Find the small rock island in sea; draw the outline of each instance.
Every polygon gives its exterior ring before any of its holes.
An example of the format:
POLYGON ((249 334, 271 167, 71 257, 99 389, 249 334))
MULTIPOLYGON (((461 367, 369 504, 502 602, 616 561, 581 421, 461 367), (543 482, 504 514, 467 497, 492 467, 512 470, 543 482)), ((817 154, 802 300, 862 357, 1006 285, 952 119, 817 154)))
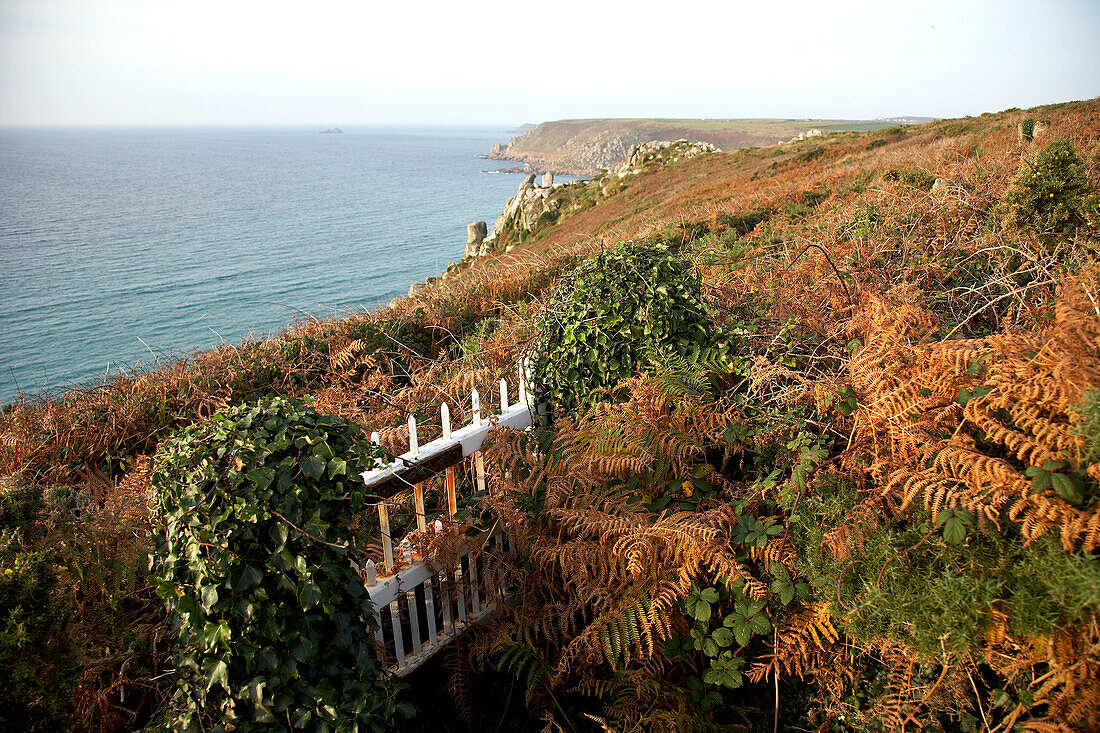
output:
POLYGON ((343 133, 342 129, 338 127, 334 127, 321 131, 324 135, 325 134, 343 133))

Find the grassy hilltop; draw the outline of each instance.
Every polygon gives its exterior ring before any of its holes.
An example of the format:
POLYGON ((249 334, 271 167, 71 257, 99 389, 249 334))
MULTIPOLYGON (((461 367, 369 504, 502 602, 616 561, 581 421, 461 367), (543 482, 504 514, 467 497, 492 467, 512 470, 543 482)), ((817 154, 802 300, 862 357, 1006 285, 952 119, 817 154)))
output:
MULTIPOLYGON (((501 250, 375 312, 297 326, 278 336, 203 352, 168 368, 7 406, 0 422, 0 728, 115 731, 162 725, 329 729, 484 730, 842 730, 1065 731, 1100 727, 1100 99, 876 130, 837 132, 790 144, 679 158, 658 154, 636 175, 579 181, 554 189, 557 215, 502 233, 501 250), (369 461, 363 431, 377 430, 393 454, 407 449, 407 415, 422 417, 421 444, 439 434, 432 417, 443 400, 461 422, 471 386, 486 394, 528 355, 555 416, 529 435, 499 433, 486 455, 491 487, 483 496, 464 484, 461 519, 473 526, 503 525, 522 555, 493 562, 512 593, 497 615, 400 687, 376 674, 368 637, 346 627, 358 603, 343 554, 378 557, 377 518, 356 490, 355 459, 369 461)), ((411 506, 393 506, 395 532, 409 527, 411 506)))

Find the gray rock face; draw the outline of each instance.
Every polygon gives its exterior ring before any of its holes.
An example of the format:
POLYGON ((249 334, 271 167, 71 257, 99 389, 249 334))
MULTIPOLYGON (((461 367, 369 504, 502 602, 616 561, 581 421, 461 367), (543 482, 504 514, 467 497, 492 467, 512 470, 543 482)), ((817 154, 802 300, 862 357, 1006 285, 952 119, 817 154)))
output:
POLYGON ((553 186, 554 182, 554 177, 552 172, 546 172, 542 177, 542 187, 549 188, 553 186))
POLYGON ((1050 125, 1049 120, 1036 120, 1033 127, 1032 134, 1032 139, 1037 139, 1049 129, 1050 125))
POLYGON ((703 153, 721 152, 719 148, 709 143, 703 142, 690 142, 684 139, 676 141, 654 141, 632 146, 629 150, 625 162, 612 172, 620 178, 641 172, 647 163, 659 157, 669 158, 676 160, 690 158, 703 153))
POLYGON ((487 235, 487 224, 483 221, 478 221, 467 224, 467 241, 465 251, 465 256, 476 256, 482 243, 485 239, 487 235))
POLYGON ((534 182, 536 177, 534 173, 532 173, 525 177, 524 181, 520 185, 518 191, 521 195, 526 189, 534 188, 534 182))

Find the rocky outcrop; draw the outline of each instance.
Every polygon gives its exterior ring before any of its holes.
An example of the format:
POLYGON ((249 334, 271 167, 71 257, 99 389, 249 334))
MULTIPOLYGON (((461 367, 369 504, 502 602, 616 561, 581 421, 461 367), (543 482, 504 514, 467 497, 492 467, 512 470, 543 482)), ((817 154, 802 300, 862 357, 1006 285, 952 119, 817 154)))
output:
POLYGON ((482 249, 488 249, 484 253, 490 252, 501 234, 507 230, 512 230, 528 232, 547 217, 556 218, 554 214, 561 203, 550 196, 554 189, 562 185, 554 183, 552 174, 547 173, 542 178, 542 185, 537 185, 535 174, 529 175, 520 183, 516 195, 508 199, 502 213, 494 225, 493 234, 486 239, 482 249))
POLYGON ((675 162, 705 153, 720 152, 719 148, 709 143, 697 141, 693 142, 682 139, 675 141, 653 141, 632 146, 629 151, 626 161, 614 170, 613 174, 619 178, 642 172, 648 165, 675 162))
POLYGON ((593 130, 583 126, 574 134, 571 123, 544 123, 530 129, 523 134, 512 138, 505 145, 495 144, 483 158, 519 161, 537 172, 587 176, 597 175, 600 171, 612 168, 625 160, 631 144, 641 141, 645 138, 630 131, 611 129, 593 130), (542 134, 549 125, 553 131, 552 140, 547 141, 542 134))
POLYGON ((487 236, 487 224, 483 221, 478 221, 467 224, 467 239, 464 256, 467 257, 474 257, 479 256, 482 245, 487 236))
POLYGON ((796 136, 787 141, 788 144, 823 135, 826 134, 821 130, 816 128, 812 128, 805 132, 801 132, 796 136))

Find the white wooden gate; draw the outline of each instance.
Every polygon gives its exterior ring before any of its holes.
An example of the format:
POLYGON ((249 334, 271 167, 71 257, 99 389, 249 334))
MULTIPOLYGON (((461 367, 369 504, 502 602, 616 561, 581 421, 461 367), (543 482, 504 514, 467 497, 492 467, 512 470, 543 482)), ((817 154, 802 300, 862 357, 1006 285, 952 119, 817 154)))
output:
MULTIPOLYGON (((369 560, 363 570, 367 589, 375 608, 376 639, 391 661, 389 670, 400 677, 411 672, 458 635, 491 612, 496 598, 485 595, 483 588, 496 585, 479 583, 479 576, 486 571, 479 550, 492 543, 498 551, 515 553, 507 537, 495 528, 469 540, 468 547, 460 552, 457 567, 442 567, 431 558, 417 556, 406 538, 396 548, 407 566, 397 572, 387 506, 383 498, 378 507, 383 550, 382 568, 369 560)), ((447 526, 437 518, 429 525, 425 509, 422 482, 445 471, 448 518, 453 517, 457 508, 455 467, 468 458, 472 461, 478 491, 485 490, 485 466, 480 450, 487 436, 496 426, 520 430, 533 424, 533 416, 525 376, 521 369, 517 403, 509 404, 507 382, 500 380, 500 413, 487 420, 482 419, 479 393, 472 391, 472 423, 452 432, 447 404, 441 406, 442 437, 419 447, 415 418, 409 417, 410 450, 391 463, 362 472, 362 478, 373 494, 387 497, 408 491, 413 492, 417 526, 421 532, 445 532, 447 526)))

